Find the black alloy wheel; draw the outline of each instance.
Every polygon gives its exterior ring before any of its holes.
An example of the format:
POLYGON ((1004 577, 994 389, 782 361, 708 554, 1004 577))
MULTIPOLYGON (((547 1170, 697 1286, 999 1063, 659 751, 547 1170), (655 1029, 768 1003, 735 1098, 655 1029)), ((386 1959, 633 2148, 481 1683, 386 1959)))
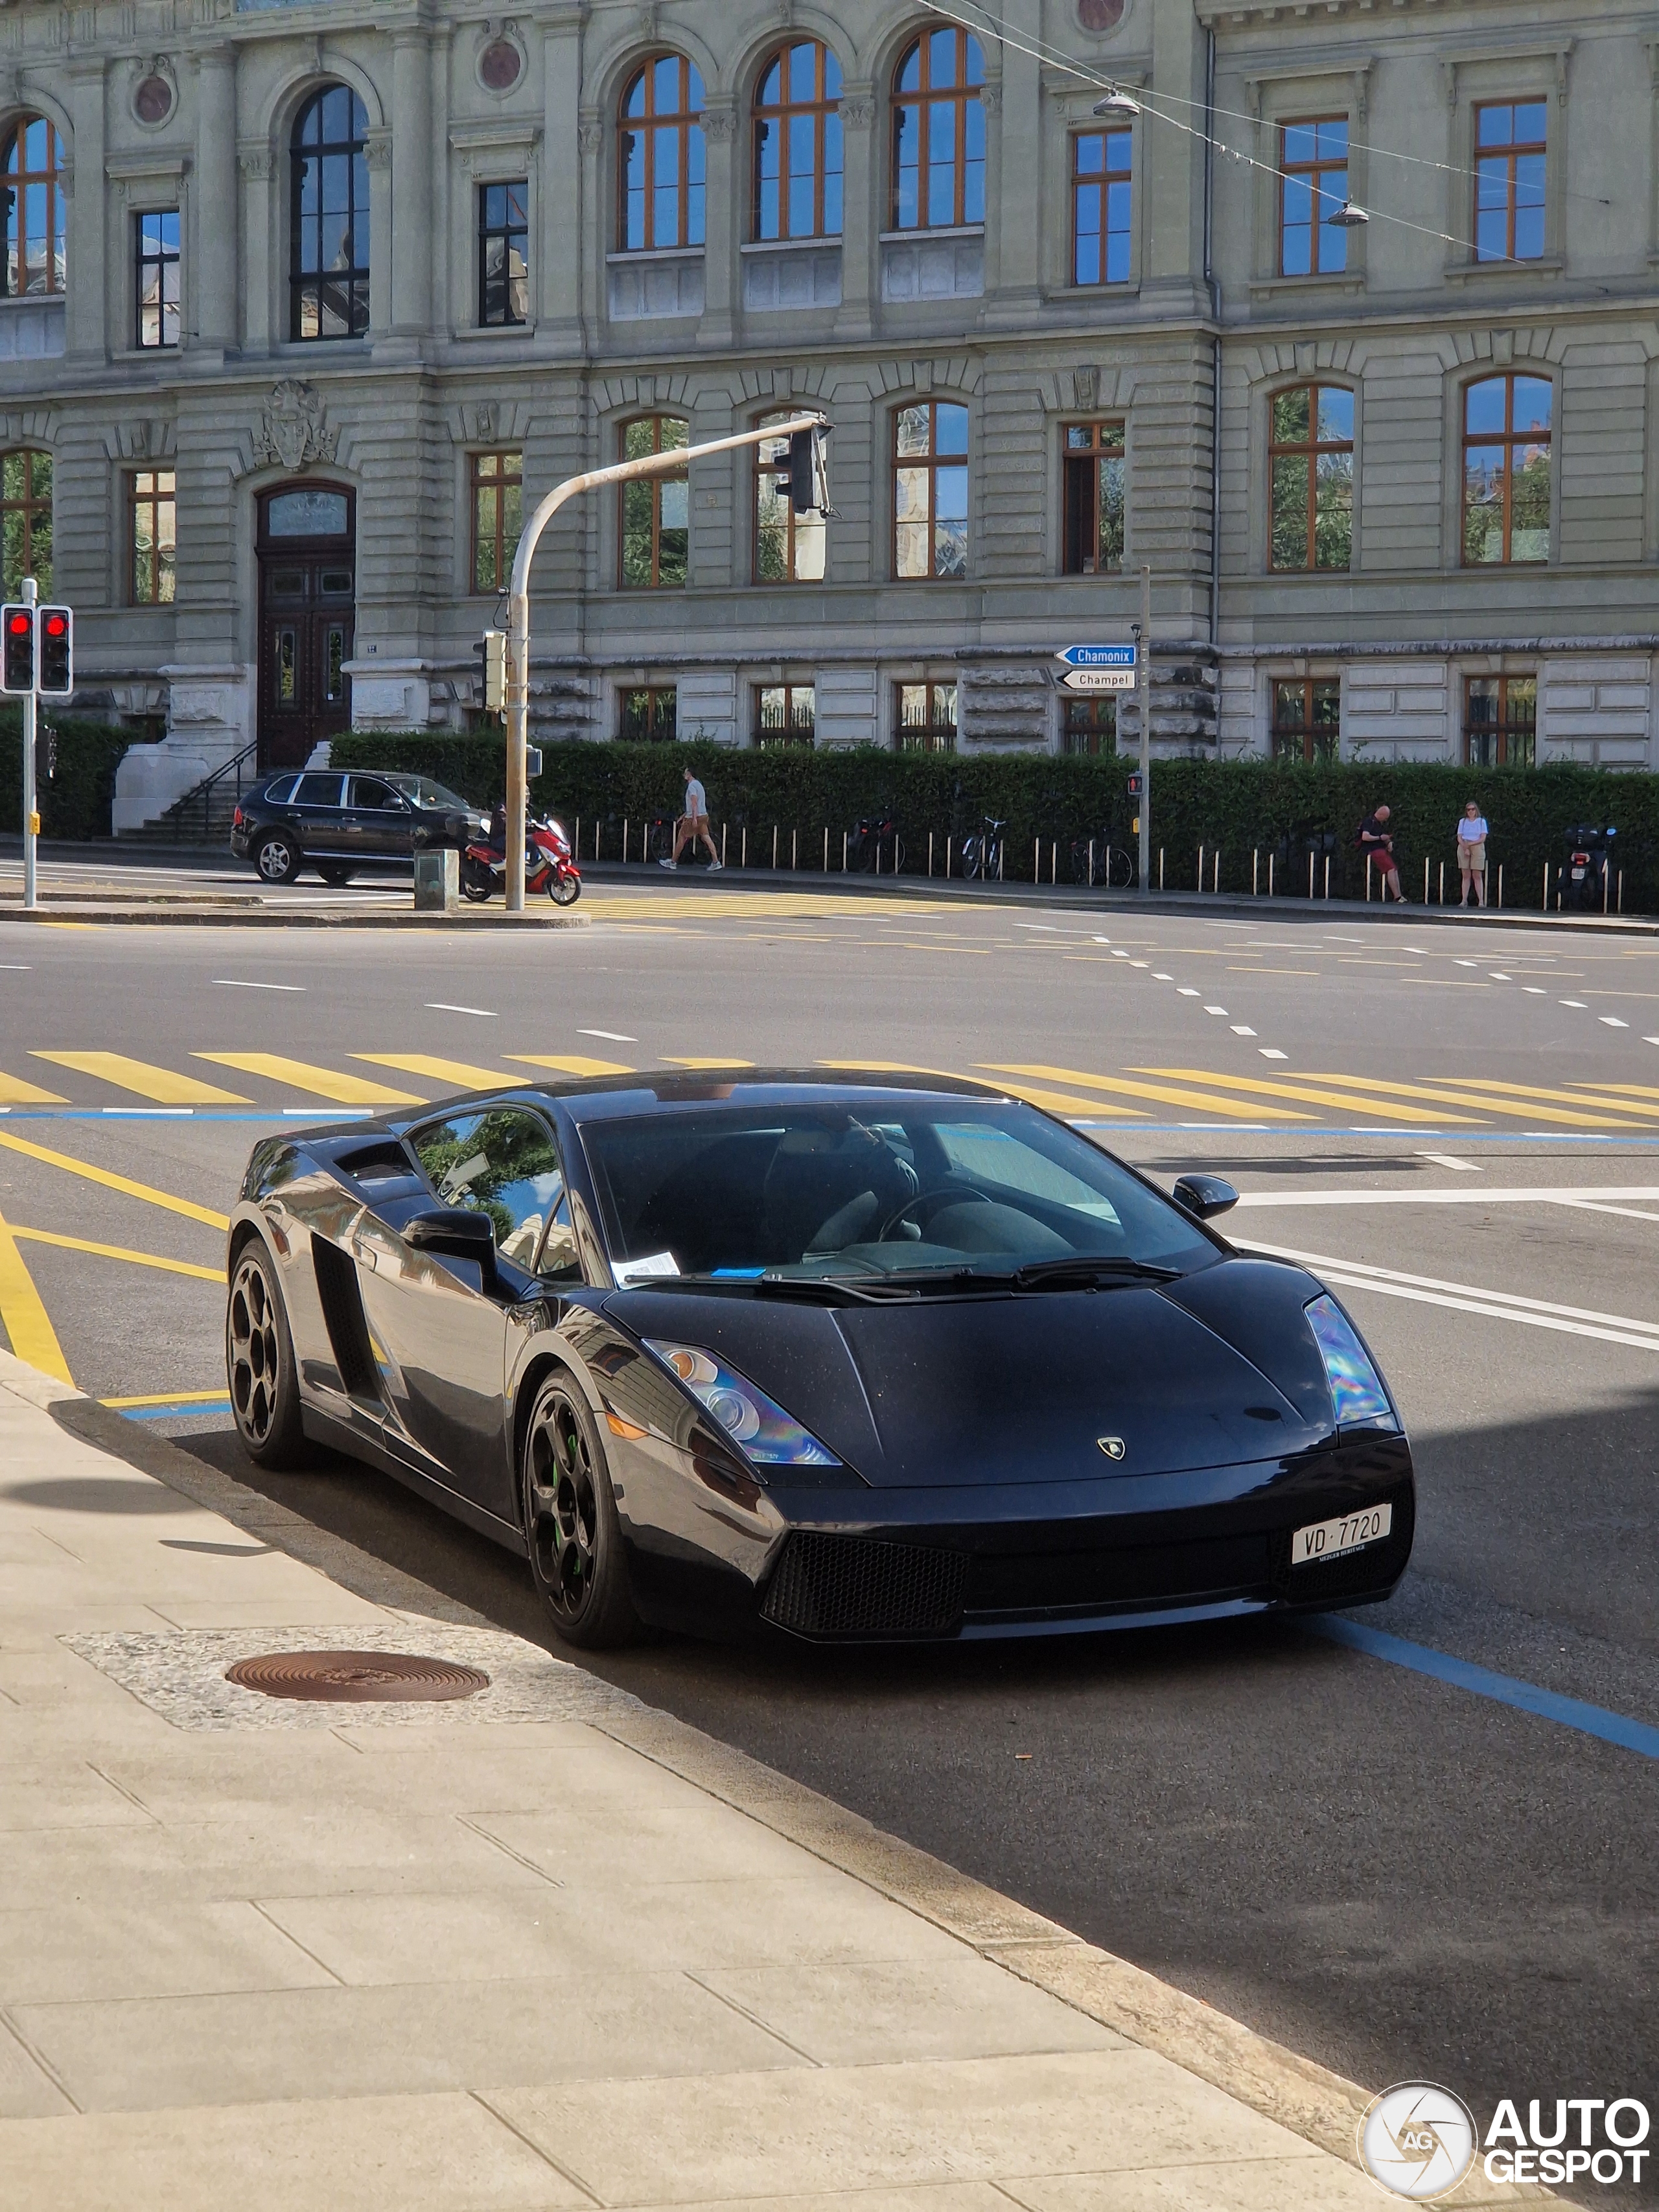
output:
POLYGON ((527 1426, 521 1468, 522 1510, 532 1577, 561 1638, 590 1650, 623 1644, 637 1633, 638 1623, 629 1590, 619 1523, 605 1458, 591 1415, 568 1377, 556 1371, 540 1384, 527 1426))
POLYGON ((257 1236, 242 1247, 233 1266, 226 1313, 226 1360, 228 1387, 234 1422, 246 1450, 258 1464, 277 1469, 301 1468, 310 1462, 310 1449, 303 1431, 292 1340, 273 1261, 257 1236))
POLYGON ((293 839, 285 831, 268 830, 260 835, 255 844, 253 855, 257 870, 263 879, 272 884, 285 884, 293 880, 300 872, 301 854, 293 839))

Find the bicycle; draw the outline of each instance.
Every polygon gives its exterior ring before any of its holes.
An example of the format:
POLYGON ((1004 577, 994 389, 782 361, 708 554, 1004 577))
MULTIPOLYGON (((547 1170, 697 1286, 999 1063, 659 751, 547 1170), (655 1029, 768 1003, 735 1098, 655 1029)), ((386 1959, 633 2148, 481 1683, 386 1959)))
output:
POLYGON ((848 872, 899 873, 902 868, 907 850, 890 817, 860 819, 848 836, 846 848, 848 872), (890 848, 890 859, 884 852, 884 847, 890 848))
POLYGON ((1137 860, 1131 852, 1111 844, 1108 836, 1090 840, 1074 838, 1071 847, 1072 880, 1078 883, 1115 890, 1132 889, 1138 874, 1137 860))
POLYGON ((961 849, 963 873, 967 879, 991 880, 1000 878, 1004 872, 1004 832, 1007 827, 1006 818, 982 817, 980 832, 963 838, 961 849))

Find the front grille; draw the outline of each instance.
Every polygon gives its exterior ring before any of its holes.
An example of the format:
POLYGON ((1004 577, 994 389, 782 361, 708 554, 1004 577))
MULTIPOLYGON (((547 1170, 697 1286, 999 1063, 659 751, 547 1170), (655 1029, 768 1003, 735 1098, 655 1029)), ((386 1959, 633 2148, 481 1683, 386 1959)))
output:
MULTIPOLYGON (((1293 1568, 1291 1564, 1291 1530, 1288 1527, 1275 1533, 1272 1541, 1273 1591, 1278 1596, 1298 1602, 1338 1601, 1390 1586, 1405 1569, 1411 1551, 1414 1528, 1414 1492, 1410 1484, 1384 1493, 1394 1511, 1389 1537, 1334 1560, 1293 1568)), ((1366 1502, 1383 1503, 1384 1498, 1366 1502)))
POLYGON ((973 1559, 967 1609, 973 1614, 1025 1614, 1113 1608, 1142 1603, 1172 1604, 1230 1595, 1265 1593, 1269 1574, 1267 1539, 1258 1534, 1228 1538, 1059 1552, 984 1553, 973 1559))
POLYGON ((788 1536, 762 1608, 763 1619, 781 1628, 811 1638, 942 1637, 954 1634, 960 1628, 967 1572, 965 1554, 933 1547, 796 1530, 788 1536))

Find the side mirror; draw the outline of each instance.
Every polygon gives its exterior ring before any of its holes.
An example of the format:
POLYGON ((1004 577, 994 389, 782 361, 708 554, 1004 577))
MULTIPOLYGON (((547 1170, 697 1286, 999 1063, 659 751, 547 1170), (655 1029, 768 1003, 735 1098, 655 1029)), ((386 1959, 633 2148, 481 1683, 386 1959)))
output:
POLYGON ((488 1217, 463 1209, 441 1209, 415 1216, 404 1224, 402 1235, 412 1248, 478 1264, 485 1291, 492 1291, 495 1284, 495 1247, 493 1226, 488 1217))
POLYGON ((1238 1201, 1238 1193, 1225 1179, 1204 1173, 1182 1176, 1174 1184, 1171 1194, 1176 1203, 1200 1220, 1207 1220, 1232 1208, 1238 1201))

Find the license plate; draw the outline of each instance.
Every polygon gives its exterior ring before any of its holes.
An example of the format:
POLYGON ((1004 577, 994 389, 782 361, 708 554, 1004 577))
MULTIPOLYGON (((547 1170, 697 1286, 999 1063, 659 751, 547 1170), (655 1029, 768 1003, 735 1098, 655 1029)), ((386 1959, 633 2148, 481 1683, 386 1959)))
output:
POLYGON ((1571 872, 1572 880, 1577 881, 1581 881, 1584 879, 1587 871, 1583 867, 1574 867, 1571 872))
POLYGON ((1345 1556, 1388 1537, 1391 1529, 1392 1505, 1386 1503, 1361 1510, 1342 1517, 1303 1527, 1292 1534, 1291 1564, 1293 1567, 1345 1556))

